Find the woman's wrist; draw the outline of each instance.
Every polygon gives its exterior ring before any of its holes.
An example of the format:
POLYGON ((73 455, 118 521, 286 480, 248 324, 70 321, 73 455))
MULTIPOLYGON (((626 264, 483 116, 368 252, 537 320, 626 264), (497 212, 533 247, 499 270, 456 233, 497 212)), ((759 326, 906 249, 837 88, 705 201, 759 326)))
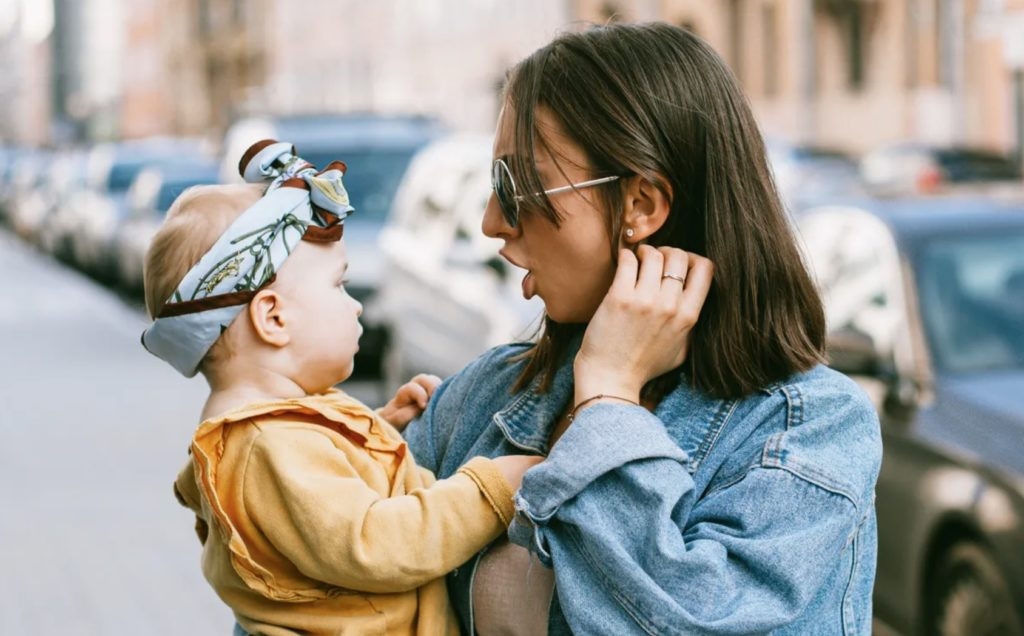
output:
POLYGON ((603 402, 626 404, 635 406, 639 405, 638 401, 633 399, 612 394, 601 394, 599 393, 575 402, 573 409, 568 413, 567 420, 571 424, 579 413, 583 410, 595 404, 603 402))
POLYGON ((612 370, 596 368, 577 359, 574 365, 574 407, 584 400, 596 395, 615 396, 629 401, 638 402, 643 382, 632 379, 620 369, 612 370))

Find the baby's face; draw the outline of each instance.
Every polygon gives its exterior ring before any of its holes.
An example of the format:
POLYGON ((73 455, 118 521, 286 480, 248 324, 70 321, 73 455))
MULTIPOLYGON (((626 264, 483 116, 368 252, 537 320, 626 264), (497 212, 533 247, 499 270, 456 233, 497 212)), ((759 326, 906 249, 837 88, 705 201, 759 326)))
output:
POLYGON ((363 331, 358 319, 362 311, 362 305, 346 293, 345 276, 348 266, 346 245, 342 240, 334 243, 300 242, 278 273, 272 287, 283 296, 285 304, 284 321, 290 337, 288 347, 293 358, 299 365, 303 386, 308 392, 321 392, 348 378, 352 374, 354 357, 358 349, 358 341, 363 331))

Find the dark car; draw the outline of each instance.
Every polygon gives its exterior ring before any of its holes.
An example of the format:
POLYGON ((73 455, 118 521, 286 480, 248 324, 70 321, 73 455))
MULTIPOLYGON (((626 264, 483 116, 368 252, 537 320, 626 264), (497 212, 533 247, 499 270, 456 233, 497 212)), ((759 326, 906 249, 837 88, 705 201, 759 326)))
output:
POLYGON ((983 199, 930 199, 832 205, 809 210, 797 221, 804 248, 824 295, 829 327, 829 353, 832 366, 856 378, 878 405, 884 438, 884 458, 877 488, 879 547, 874 603, 880 633, 969 635, 980 634, 1021 635, 1024 622, 1024 206, 983 199))
POLYGON ((864 155, 860 163, 860 172, 867 190, 876 195, 932 194, 957 190, 981 190, 1005 187, 1010 184, 1019 186, 1022 179, 1021 167, 1015 158, 988 149, 965 146, 942 147, 910 142, 883 146, 864 155))

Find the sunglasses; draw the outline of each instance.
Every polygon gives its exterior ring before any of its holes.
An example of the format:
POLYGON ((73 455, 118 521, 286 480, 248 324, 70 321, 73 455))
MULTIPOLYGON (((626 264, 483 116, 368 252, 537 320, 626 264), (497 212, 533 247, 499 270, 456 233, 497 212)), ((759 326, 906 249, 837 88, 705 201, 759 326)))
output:
MULTIPOLYGON (((516 187, 510 168, 504 159, 500 158, 494 160, 492 168, 492 187, 505 220, 510 227, 516 227, 519 221, 520 201, 524 199, 524 195, 517 194, 516 187)), ((540 193, 548 196, 564 192, 586 188, 614 181, 619 179, 618 174, 594 179, 545 190, 540 193)))

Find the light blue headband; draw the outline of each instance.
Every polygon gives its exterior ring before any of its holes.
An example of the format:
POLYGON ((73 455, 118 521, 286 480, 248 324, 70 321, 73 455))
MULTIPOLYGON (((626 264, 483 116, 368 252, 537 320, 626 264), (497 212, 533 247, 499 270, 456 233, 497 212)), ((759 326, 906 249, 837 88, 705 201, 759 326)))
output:
POLYGON ((240 161, 240 174, 249 183, 269 182, 268 190, 261 199, 238 217, 193 268, 187 273, 154 322, 142 335, 142 344, 147 350, 169 363, 186 377, 194 377, 202 360, 224 331, 258 291, 271 282, 300 240, 327 242, 341 240, 344 218, 354 211, 342 181, 346 166, 340 161, 333 162, 321 171, 297 156, 292 144, 265 140, 250 147, 240 161))

